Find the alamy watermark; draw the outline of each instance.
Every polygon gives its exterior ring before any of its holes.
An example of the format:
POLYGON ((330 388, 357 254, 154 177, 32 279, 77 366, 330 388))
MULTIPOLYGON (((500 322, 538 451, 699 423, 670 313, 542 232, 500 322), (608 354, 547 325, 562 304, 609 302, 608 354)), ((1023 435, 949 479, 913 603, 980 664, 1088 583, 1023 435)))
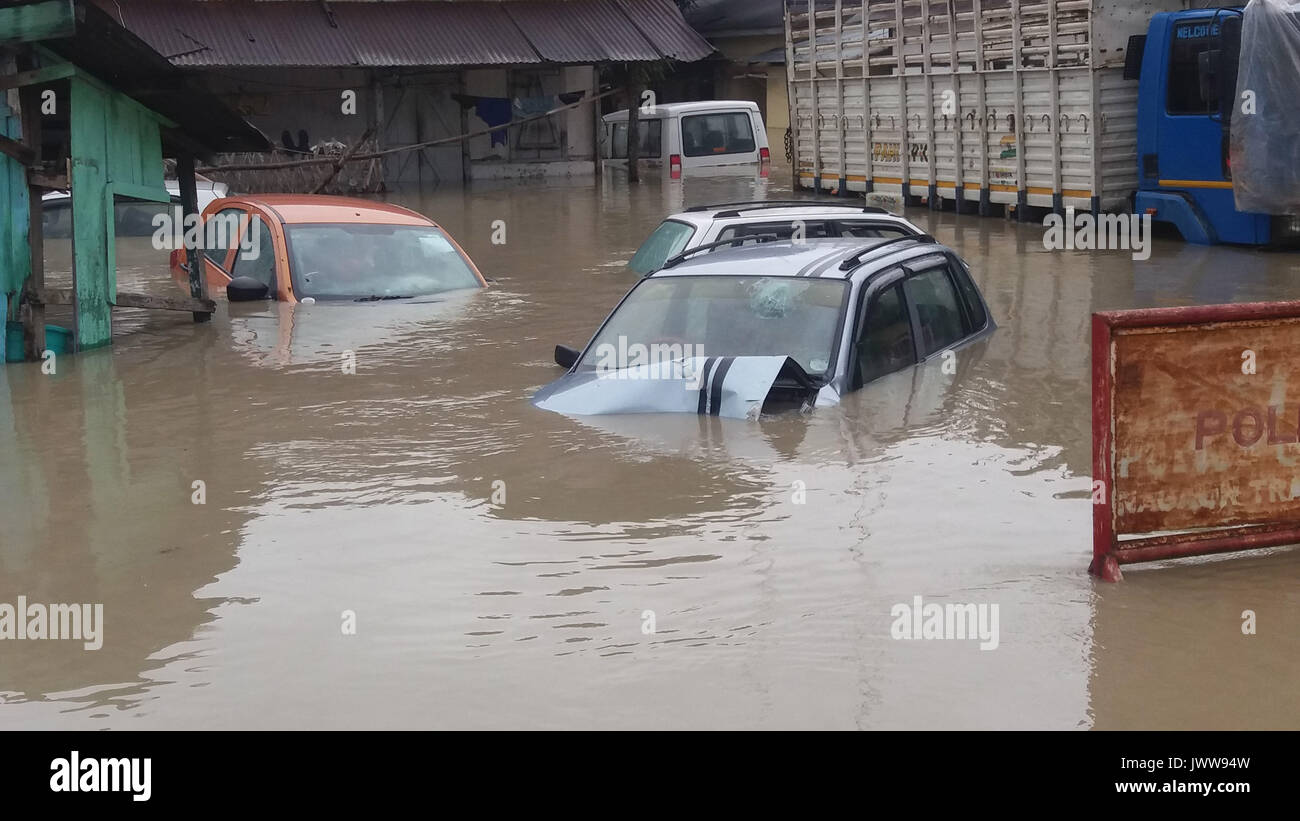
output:
POLYGON ((688 343, 629 343, 627 337, 619 335, 617 343, 602 343, 593 350, 598 378, 607 379, 650 380, 683 380, 686 390, 699 390, 703 376, 702 369, 696 365, 706 357, 703 345, 688 343))
POLYGON ((130 793, 134 802, 145 802, 151 799, 151 758, 81 758, 78 750, 72 750, 68 757, 55 758, 51 762, 50 791, 55 792, 121 792, 130 793))
POLYGON ((0 640, 81 640, 85 650, 99 650, 102 646, 104 636, 103 603, 89 604, 55 604, 28 603, 26 596, 19 595, 16 605, 6 602, 0 603, 0 640))
POLYGON ((168 211, 155 214, 151 223, 154 230, 152 237, 152 247, 156 250, 174 250, 180 248, 193 248, 197 250, 223 250, 231 248, 237 241, 242 259, 255 260, 260 256, 260 230, 250 230, 250 216, 245 213, 217 213, 202 221, 199 214, 184 215, 180 206, 168 211))
POLYGON ((1120 250, 1131 251, 1133 261, 1145 261, 1151 257, 1152 216, 1148 214, 1093 214, 1089 212, 1079 214, 1071 207, 1065 209, 1065 216, 1053 212, 1045 217, 1043 245, 1046 250, 1120 250))
POLYGON ((981 651, 996 650, 1000 643, 998 604, 952 603, 944 604, 924 603, 921 595, 915 595, 911 604, 899 603, 891 607, 890 615, 894 620, 891 626, 891 637, 896 640, 979 640, 981 651))

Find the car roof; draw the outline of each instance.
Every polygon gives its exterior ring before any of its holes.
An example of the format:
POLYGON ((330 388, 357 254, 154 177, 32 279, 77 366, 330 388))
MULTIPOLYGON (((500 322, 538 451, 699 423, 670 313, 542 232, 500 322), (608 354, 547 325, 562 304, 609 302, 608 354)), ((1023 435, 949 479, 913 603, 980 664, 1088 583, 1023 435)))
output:
MULTIPOLYGON (((756 102, 744 100, 716 100, 691 102, 669 103, 639 109, 639 117, 643 119, 661 118, 683 113, 718 110, 735 110, 760 111, 756 102)), ((628 109, 622 109, 604 116, 604 120, 608 122, 622 121, 628 118, 628 109)))
POLYGON ((811 219, 867 220, 881 222, 891 222, 910 226, 910 222, 904 217, 878 208, 865 208, 860 204, 845 204, 841 205, 812 203, 805 205, 766 205, 759 203, 724 204, 714 206, 697 206, 684 211, 669 215, 666 219, 699 226, 724 221, 747 224, 767 222, 784 222, 794 218, 811 219))
POLYGON ((854 238, 810 239, 802 242, 780 241, 758 243, 737 247, 726 247, 689 256, 674 265, 652 272, 646 278, 699 275, 818 277, 836 279, 856 279, 897 263, 897 256, 912 257, 949 251, 926 234, 899 238, 854 238), (855 255, 861 255, 860 262, 848 271, 841 270, 840 264, 855 255), (877 254, 864 253, 885 245, 877 254))
POLYGON ((246 196, 228 197, 216 200, 205 209, 214 211, 238 204, 250 204, 275 213, 286 224, 313 223, 346 223, 400 225, 434 225, 433 221, 411 210, 391 204, 356 198, 322 195, 286 194, 260 194, 246 196))

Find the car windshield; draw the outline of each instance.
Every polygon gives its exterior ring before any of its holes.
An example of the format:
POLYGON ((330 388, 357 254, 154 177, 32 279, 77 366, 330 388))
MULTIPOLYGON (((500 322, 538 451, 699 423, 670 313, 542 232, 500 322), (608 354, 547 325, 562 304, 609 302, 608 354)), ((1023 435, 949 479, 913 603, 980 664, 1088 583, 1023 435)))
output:
MULTIPOLYGON (((848 286, 845 281, 786 277, 698 275, 649 278, 638 284, 603 327, 577 367, 592 371, 608 360, 607 351, 630 351, 634 345, 682 346, 683 356, 790 356, 812 375, 825 374, 831 367, 848 286)), ((619 368, 637 364, 634 356, 619 361, 619 368)), ((659 347, 659 351, 677 349, 659 347)))
POLYGON ((428 295, 451 290, 480 287, 480 282, 464 256, 441 230, 432 226, 404 226, 365 224, 303 224, 287 226, 286 231, 291 259, 291 272, 297 296, 324 299, 396 298, 428 295))
POLYGON ((637 273, 643 275, 659 269, 667 259, 681 252, 695 232, 695 228, 688 224, 668 219, 660 225, 645 241, 628 263, 628 268, 637 273))

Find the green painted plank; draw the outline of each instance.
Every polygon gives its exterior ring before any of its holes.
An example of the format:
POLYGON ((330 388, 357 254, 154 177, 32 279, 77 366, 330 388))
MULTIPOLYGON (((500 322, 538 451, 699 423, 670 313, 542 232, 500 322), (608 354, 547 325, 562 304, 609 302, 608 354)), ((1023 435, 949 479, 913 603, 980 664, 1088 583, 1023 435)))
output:
MULTIPOLYGON (((0 219, 0 292, 14 295, 20 291, 30 272, 30 249, 28 245, 28 228, 29 196, 25 167, 8 156, 0 155, 0 200, 5 210, 0 219)), ((21 121, 3 101, 3 95, 0 95, 0 134, 15 139, 21 139, 21 121)))
POLYGON ((120 183, 115 180, 110 185, 113 195, 127 197, 131 199, 162 203, 171 203, 171 197, 164 184, 154 185, 147 185, 120 183))
POLYGON ((117 193, 125 195, 127 186, 150 188, 164 194, 163 165, 158 117, 129 98, 115 92, 108 97, 110 103, 108 132, 113 138, 108 145, 108 158, 109 178, 117 193))
POLYGON ((44 2, 0 8, 0 45, 71 37, 75 32, 75 15, 72 0, 48 0, 44 2))
POLYGON ((76 70, 71 64, 63 63, 9 75, 0 75, 0 89, 9 89, 18 88, 30 85, 41 85, 68 78, 74 75, 76 70))

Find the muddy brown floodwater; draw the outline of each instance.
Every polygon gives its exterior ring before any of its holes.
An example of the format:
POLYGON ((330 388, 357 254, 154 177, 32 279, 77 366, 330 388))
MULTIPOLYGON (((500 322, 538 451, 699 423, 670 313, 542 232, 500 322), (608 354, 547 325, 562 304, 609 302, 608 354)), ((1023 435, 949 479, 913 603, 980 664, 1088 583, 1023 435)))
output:
MULTIPOLYGON (((968 259, 1001 328, 988 342, 961 352, 955 377, 935 366, 897 374, 826 410, 753 422, 677 416, 571 419, 532 408, 532 391, 557 376, 552 346, 583 343, 633 281, 621 265, 663 216, 693 203, 790 195, 787 171, 770 178, 562 181, 392 195, 444 224, 496 282, 490 290, 429 305, 226 306, 209 325, 121 311, 113 347, 59 360, 55 376, 30 363, 0 368, 0 601, 103 603, 103 649, 68 641, 0 641, 0 728, 684 728, 1300 728, 1300 550, 1129 568, 1121 585, 1091 580, 1089 313, 1099 309, 1296 298, 1300 257, 1160 242, 1144 264, 1123 253, 1045 252, 1040 226, 911 210, 909 216, 968 259), (923 600, 1000 605, 1000 645, 891 639, 892 606, 923 600), (1242 635, 1242 611, 1256 611, 1257 635, 1242 635), (493 221, 505 220, 506 244, 492 244, 493 221), (343 351, 355 352, 356 374, 342 373, 343 351), (355 613, 356 635, 343 635, 344 610, 355 613), (194 481, 204 482, 206 504, 193 505, 194 481)), ((143 240, 119 240, 122 283, 167 293, 165 262, 143 240)))

